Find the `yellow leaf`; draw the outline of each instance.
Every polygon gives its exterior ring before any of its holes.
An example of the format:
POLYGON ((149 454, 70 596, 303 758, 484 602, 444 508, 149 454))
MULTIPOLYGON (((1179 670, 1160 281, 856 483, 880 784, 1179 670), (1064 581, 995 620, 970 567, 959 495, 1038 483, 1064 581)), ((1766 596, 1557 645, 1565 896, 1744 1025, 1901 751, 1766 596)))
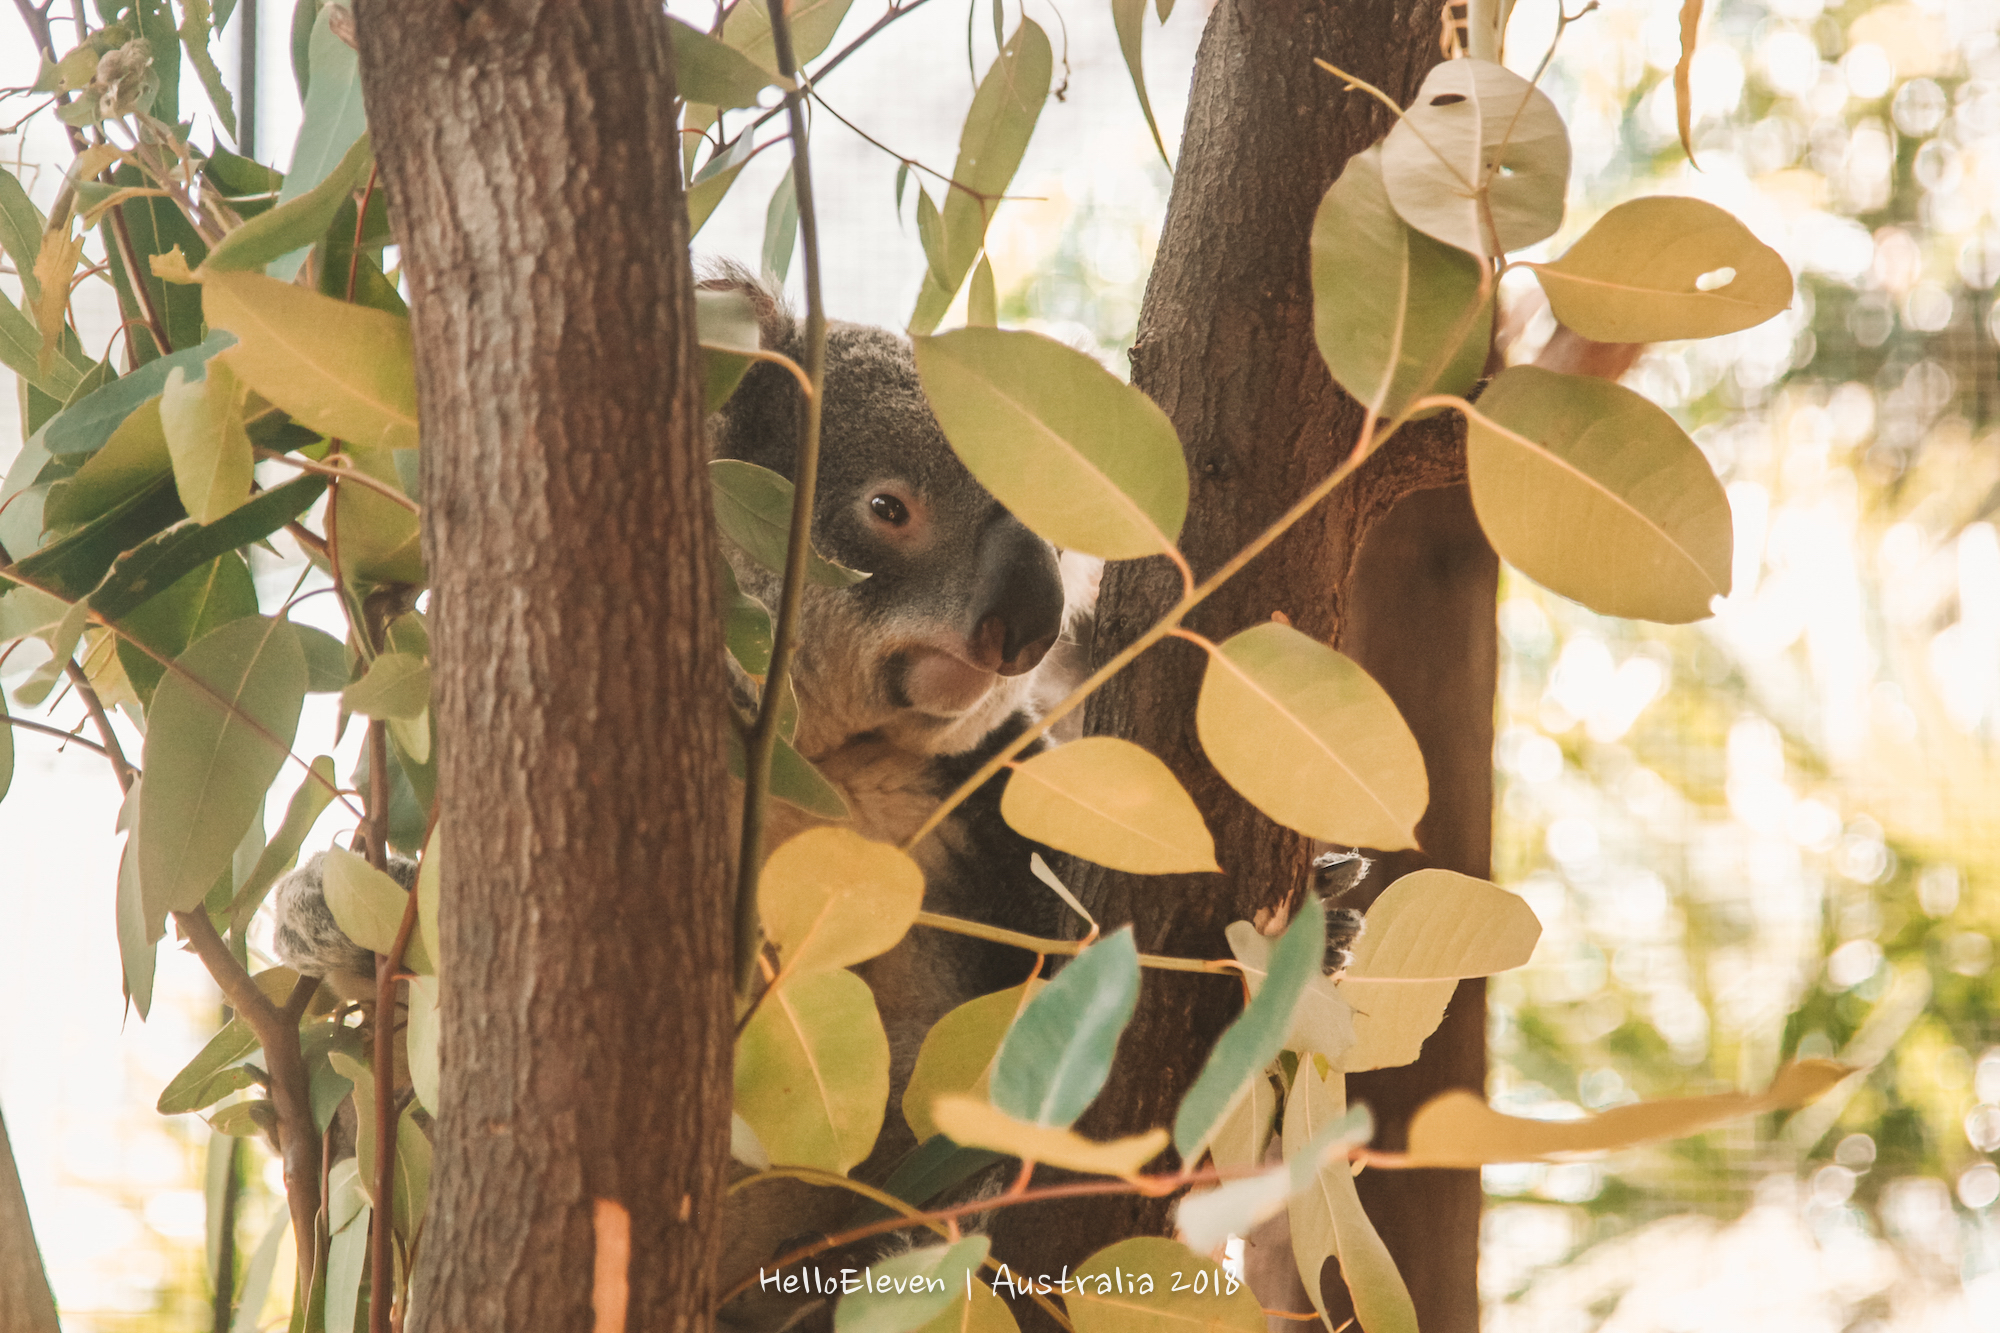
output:
POLYGON ((779 949, 782 976, 795 977, 842 968, 884 953, 902 939, 921 909, 924 885, 922 871, 909 856, 889 844, 873 842, 846 828, 822 827, 806 831, 780 846, 768 859, 759 877, 758 906, 766 937, 779 949))
POLYGON ((159 401, 158 414, 182 505, 197 523, 211 524, 249 500, 255 459, 242 416, 247 389, 219 356, 209 361, 203 379, 190 381, 181 369, 170 371, 159 401))
POLYGON ((750 1125, 775 1165, 804 1165, 843 1174, 868 1156, 879 1133, 888 1097, 889 1051, 887 1039, 871 990, 857 975, 843 969, 792 979, 768 993, 738 1039, 734 1075, 735 1110, 750 1125))
POLYGON ((970 1298, 962 1296, 942 1313, 921 1328, 917 1333, 1018 1333, 1018 1326, 1005 1302, 982 1280, 975 1278, 969 1288, 970 1298))
POLYGON ((34 319, 42 337, 39 359, 40 374, 47 375, 64 329, 72 279, 82 254, 84 241, 81 236, 73 237, 65 231, 45 233, 41 249, 34 265, 34 275, 40 287, 40 295, 32 304, 34 319))
POLYGON ((1287 625, 1269 622, 1232 636, 1212 651, 1197 705, 1196 726, 1205 753, 1229 784, 1277 822, 1326 841, 1391 850, 1415 847, 1414 827, 1429 802, 1427 779, 1418 745, 1386 692, 1353 661, 1287 625))
POLYGON ((933 1099, 942 1094, 964 1094, 985 1098, 992 1066, 1000 1045, 1018 1013, 1046 982, 1038 978, 1010 989, 975 998, 947 1012, 926 1034, 902 1099, 903 1115, 919 1143, 939 1132, 930 1112, 933 1099))
POLYGON ((1246 1171, 1260 1166, 1272 1128, 1277 1105, 1276 1089, 1268 1076, 1259 1073, 1247 1086, 1245 1093, 1238 1098, 1210 1138, 1208 1147, 1216 1167, 1225 1171, 1246 1171))
MULTIPOLYGON (((1302 1053, 1316 1053, 1337 1064, 1348 1054, 1357 1040, 1357 1017, 1349 1001, 1332 978, 1321 976, 1311 978, 1294 1014, 1293 1023, 1283 1048, 1302 1053)), ((1226 927, 1225 938, 1242 968, 1253 996, 1261 987, 1270 969, 1270 955, 1277 941, 1260 933, 1249 921, 1237 921, 1226 927)))
POLYGON ((1195 804, 1163 762, 1135 743, 1110 737, 1085 737, 1035 755, 1012 772, 1001 800, 1001 814, 1009 825, 1027 837, 1113 869, 1146 874, 1217 872, 1213 840, 1195 804))
POLYGON ((1169 1132, 1162 1127, 1137 1135, 1106 1142, 1089 1141, 1069 1129, 1037 1125, 1015 1119, 984 1102, 962 1095, 937 1097, 931 1108, 938 1129, 962 1146, 981 1147, 1075 1171, 1134 1179, 1169 1143, 1169 1132))
POLYGON ((1116 1243, 1092 1255, 1073 1275, 1074 1290, 1065 1295, 1065 1305, 1078 1333, 1265 1333, 1265 1316, 1249 1287, 1182 1243, 1159 1237, 1138 1237, 1116 1243))
MULTIPOLYGON (((1418 1333, 1413 1303, 1392 1257, 1362 1208, 1353 1183, 1352 1169, 1344 1155, 1337 1155, 1320 1169, 1311 1188, 1293 1196, 1288 1207, 1297 1268, 1312 1302, 1330 1328, 1319 1277, 1326 1257, 1336 1254, 1352 1299, 1357 1321, 1368 1333, 1418 1333)), ((1283 1143, 1287 1158, 1304 1151, 1318 1131, 1342 1119, 1346 1113, 1344 1076, 1336 1072, 1321 1080, 1310 1061, 1302 1061, 1285 1109, 1283 1143)))
POLYGON ((153 275, 165 281, 185 285, 200 281, 190 268, 179 246, 175 245, 168 252, 151 256, 150 265, 153 275))
POLYGON ((1807 1059, 1784 1066, 1767 1091, 1657 1100, 1622 1106, 1578 1120, 1543 1121, 1505 1115, 1492 1109, 1478 1095, 1460 1090, 1447 1093, 1423 1105, 1411 1122, 1407 1153, 1398 1166, 1469 1168, 1491 1163, 1559 1160, 1693 1134, 1741 1117, 1798 1107, 1815 1100, 1855 1070, 1832 1060, 1807 1059))
POLYGON ((1541 933, 1541 925, 1524 899, 1485 881, 1442 869, 1425 869, 1403 877, 1390 886, 1367 911, 1364 932, 1354 949, 1354 960, 1348 970, 1348 980, 1400 980, 1453 979, 1490 975, 1526 964, 1541 933))
POLYGON ((1677 125, 1680 141, 1691 165, 1695 165, 1691 139, 1692 117, 1691 70, 1696 48, 1699 24, 1703 9, 1703 0, 1683 0, 1679 20, 1681 52, 1672 75, 1676 106, 1677 125))
POLYGON ((1335 1063, 1344 1072, 1400 1067, 1418 1059, 1424 1041, 1439 1026, 1458 983, 1455 979, 1415 981, 1370 981, 1349 976, 1334 987, 1353 1010, 1354 1040, 1335 1063))

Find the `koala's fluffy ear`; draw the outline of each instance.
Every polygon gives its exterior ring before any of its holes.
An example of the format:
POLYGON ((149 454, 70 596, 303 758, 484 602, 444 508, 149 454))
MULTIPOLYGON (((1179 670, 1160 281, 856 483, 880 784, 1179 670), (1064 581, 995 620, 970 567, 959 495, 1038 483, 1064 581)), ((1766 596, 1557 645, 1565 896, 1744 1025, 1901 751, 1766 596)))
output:
POLYGON ((700 289, 708 291, 738 291, 747 298, 758 322, 760 346, 767 350, 784 350, 794 341, 796 334, 796 319, 785 300, 780 286, 774 281, 758 278, 741 265, 729 261, 703 265, 698 282, 700 289))

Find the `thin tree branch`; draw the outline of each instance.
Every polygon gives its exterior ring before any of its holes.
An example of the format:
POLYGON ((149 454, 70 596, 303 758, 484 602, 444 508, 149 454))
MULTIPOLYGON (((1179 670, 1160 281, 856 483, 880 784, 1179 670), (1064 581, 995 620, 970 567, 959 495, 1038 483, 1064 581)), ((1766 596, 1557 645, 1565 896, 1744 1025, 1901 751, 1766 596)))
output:
MULTIPOLYGON (((394 1229, 394 1185, 397 1154, 397 1108, 394 1096, 394 1011, 401 962, 418 919, 418 894, 413 886, 406 899, 403 916, 389 954, 378 958, 373 1043, 374 1116, 376 1131, 376 1177, 373 1187, 375 1202, 370 1239, 371 1262, 370 1333, 391 1333, 391 1306, 396 1293, 393 1247, 394 1229)), ((371 789, 375 773, 386 772, 373 750, 374 729, 383 725, 379 720, 371 724, 371 789)), ((386 782, 384 778, 381 820, 386 824, 386 782)), ((371 791, 371 818, 376 803, 371 791)), ((386 843, 376 845, 386 853, 386 843)))
POLYGON ((110 758, 112 752, 101 744, 90 740, 72 731, 10 714, 0 716, 0 720, 14 727, 45 734, 82 747, 110 758))

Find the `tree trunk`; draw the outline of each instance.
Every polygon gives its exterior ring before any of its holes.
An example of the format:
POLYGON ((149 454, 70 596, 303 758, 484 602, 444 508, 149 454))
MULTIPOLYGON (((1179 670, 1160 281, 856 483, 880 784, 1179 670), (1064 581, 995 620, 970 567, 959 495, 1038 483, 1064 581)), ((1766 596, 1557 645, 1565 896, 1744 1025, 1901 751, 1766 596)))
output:
MULTIPOLYGON (((1360 555, 1341 646, 1387 688, 1420 743, 1430 782, 1430 807, 1417 829, 1422 851, 1385 855, 1365 883, 1370 901, 1399 876, 1433 866, 1483 878, 1490 873, 1494 696, 1497 686, 1496 601, 1498 562, 1477 522, 1464 486, 1408 495, 1371 532, 1360 555)), ((1409 1284, 1423 1333, 1474 1333, 1478 1327, 1477 1250, 1482 1193, 1478 1171, 1365 1171, 1356 1183, 1364 1205, 1409 1284)), ((1371 1106, 1378 1127, 1375 1145, 1391 1152, 1406 1148, 1409 1117, 1427 1100, 1455 1086, 1484 1095, 1486 1068, 1485 981, 1461 981, 1443 1023, 1412 1066, 1349 1076, 1348 1099, 1371 1106)))
MULTIPOLYGON (((1134 381, 1167 411, 1181 437, 1194 488, 1181 546, 1199 576, 1219 566, 1338 464, 1356 442, 1361 409, 1334 385, 1314 344, 1308 237, 1320 199, 1347 161, 1389 128, 1387 109, 1311 64, 1325 55, 1406 103, 1439 55, 1439 7, 1385 0, 1221 0, 1199 46, 1180 160, 1132 357, 1134 381)), ((1088 704, 1085 731, 1131 738, 1162 757, 1190 790, 1213 832, 1228 876, 1136 877, 1078 864, 1072 884, 1106 929, 1134 921, 1141 950, 1206 957, 1227 956, 1223 927, 1281 899, 1308 874, 1308 840, 1274 825, 1226 786, 1202 757, 1191 723, 1206 657, 1195 645, 1169 640, 1115 679, 1088 704)), ((1462 477, 1462 441, 1453 425, 1436 423, 1407 430, 1335 495, 1190 617, 1190 627, 1216 640, 1282 612, 1302 631, 1328 643, 1339 640, 1353 563, 1366 531, 1401 495, 1462 477)), ((1236 1011, 1238 988, 1227 979, 1150 971, 1111 1082, 1080 1128, 1100 1137, 1168 1123, 1214 1040, 1236 1011)), ((1010 1209, 999 1216, 994 1252, 1027 1273, 1056 1273, 1117 1237, 1165 1230, 1169 1203, 1120 1196, 1010 1209)), ((1177 598, 1180 582, 1164 560, 1112 565, 1102 583, 1096 649, 1100 661, 1130 642, 1177 598)))
POLYGON ((28 1208, 4 1121, 0 1118, 0 1328, 12 1333, 59 1333, 57 1313, 34 1234, 28 1208))
POLYGON ((731 1088, 729 789, 724 760, 724 692, 685 209, 677 179, 672 51, 663 11, 640 0, 561 5, 522 0, 421 4, 360 0, 357 25, 367 111, 409 278, 423 434, 424 549, 432 582, 442 821, 451 839, 442 899, 443 1087, 433 1194, 417 1272, 418 1329, 572 1329, 592 1327, 593 1199, 612 1199, 630 1211, 629 1328, 705 1329, 712 1315, 731 1088))

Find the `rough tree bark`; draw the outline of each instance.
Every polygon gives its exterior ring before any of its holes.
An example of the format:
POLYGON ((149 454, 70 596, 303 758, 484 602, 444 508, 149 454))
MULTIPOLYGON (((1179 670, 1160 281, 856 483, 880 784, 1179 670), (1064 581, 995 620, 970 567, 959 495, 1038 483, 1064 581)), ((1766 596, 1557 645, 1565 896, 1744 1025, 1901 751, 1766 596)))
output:
MULTIPOLYGON (((1346 161, 1389 128, 1386 109, 1312 66, 1313 56, 1328 57, 1406 103, 1439 55, 1439 7, 1400 0, 1223 0, 1212 13, 1198 52, 1180 160, 1132 357, 1134 379, 1174 420, 1189 464, 1194 491, 1181 545, 1198 575, 1212 571, 1339 463, 1357 438, 1363 413, 1331 380, 1314 344, 1308 243, 1314 211, 1346 161)), ((1206 658, 1194 645, 1171 640, 1134 664, 1089 703, 1084 730, 1134 739, 1163 757, 1190 790, 1215 835, 1229 879, 1134 877, 1076 864, 1073 886, 1106 927, 1133 921, 1143 950, 1214 957, 1226 954, 1223 926, 1281 898, 1307 875, 1312 846, 1248 806, 1206 764, 1190 724, 1206 658)), ((1329 643, 1342 641, 1363 537, 1406 496, 1462 479, 1462 436, 1447 423, 1408 428, 1332 498, 1189 618, 1190 627, 1217 640, 1282 611, 1301 630, 1329 643)), ((1236 1011, 1236 988, 1216 978, 1150 972, 1109 1087, 1080 1127, 1098 1137, 1168 1123, 1213 1041, 1236 1011)), ((997 1223, 994 1250, 1021 1271, 1055 1273, 1116 1237, 1165 1230, 1167 1202, 1114 1196, 1007 1210, 997 1223)), ((1180 584, 1164 560, 1111 566, 1100 597, 1097 654, 1115 654, 1172 603, 1180 584)), ((1470 1213, 1454 1204, 1423 1230, 1391 1228, 1403 1271, 1470 1292, 1477 1199, 1470 1213), (1434 1273, 1418 1253, 1435 1246, 1451 1258, 1434 1273)), ((1446 1081, 1478 1084, 1483 1064, 1461 1070, 1463 1039, 1433 1039, 1453 1065, 1446 1081)), ((1474 1059, 1484 1061, 1476 1004, 1460 1002, 1453 1030, 1471 1029, 1474 1059)), ((1485 846, 1488 812, 1481 805, 1452 839, 1485 846)), ((1466 808, 1431 815, 1426 846, 1466 808)), ((1491 712, 1491 668, 1471 712, 1491 712)), ((1428 1181, 1406 1203, 1422 1213, 1428 1181)), ((1418 1294, 1419 1309, 1456 1307, 1418 1294)), ((1491 741, 1468 740, 1485 760, 1491 741)))
POLYGON ((12 1333, 60 1333, 57 1313, 34 1234, 24 1194, 4 1122, 0 1118, 0 1329, 12 1333))
POLYGON ((731 1092, 729 839, 722 675, 685 212, 678 183, 671 51, 664 12, 642 0, 563 5, 524 0, 420 4, 359 0, 357 22, 366 106, 408 273, 423 433, 424 549, 433 583, 442 819, 451 840, 442 893, 443 1090, 433 1195, 417 1273, 421 1329, 576 1329, 592 1326, 593 1199, 613 1199, 631 1212, 629 1328, 705 1329, 712 1310, 731 1092))

